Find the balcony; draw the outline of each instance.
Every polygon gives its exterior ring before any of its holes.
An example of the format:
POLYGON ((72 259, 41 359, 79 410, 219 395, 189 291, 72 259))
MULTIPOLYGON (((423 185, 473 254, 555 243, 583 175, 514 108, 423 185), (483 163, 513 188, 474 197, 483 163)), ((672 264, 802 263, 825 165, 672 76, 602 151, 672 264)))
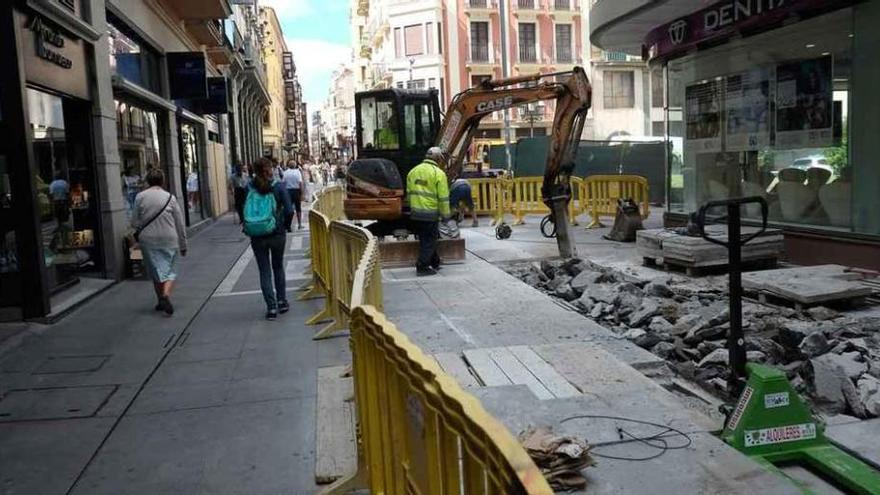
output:
POLYGON ((495 13, 498 13, 498 0, 465 0, 464 11, 466 15, 477 14, 481 14, 485 16, 495 13))
POLYGON ((540 8, 539 0, 516 0, 511 2, 513 10, 536 10, 540 8))
POLYGON ((602 60, 610 62, 624 62, 628 61, 628 54, 622 52, 604 51, 602 53, 602 60))
POLYGON ((207 20, 187 19, 184 23, 186 29, 197 43, 210 47, 220 47, 223 41, 222 25, 221 21, 215 20, 207 20))
POLYGON ((581 15, 580 8, 580 4, 575 0, 551 0, 550 3, 551 17, 558 21, 571 21, 574 17, 578 17, 581 15))
POLYGON ((159 0, 165 8, 177 14, 181 18, 187 20, 203 20, 224 19, 232 15, 232 9, 229 0, 188 0, 184 1, 176 0, 159 0))

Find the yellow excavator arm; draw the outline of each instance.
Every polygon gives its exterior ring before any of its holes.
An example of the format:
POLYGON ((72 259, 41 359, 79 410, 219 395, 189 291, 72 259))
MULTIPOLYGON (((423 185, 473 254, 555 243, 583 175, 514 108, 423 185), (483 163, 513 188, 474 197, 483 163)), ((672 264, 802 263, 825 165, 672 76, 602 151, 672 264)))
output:
POLYGON ((574 160, 586 116, 591 104, 591 85, 582 67, 575 67, 572 71, 529 75, 497 80, 485 80, 480 85, 461 92, 454 98, 439 131, 436 144, 450 155, 446 173, 451 181, 459 176, 468 148, 480 122, 484 117, 494 112, 536 102, 550 100, 556 101, 556 108, 547 155, 543 188, 545 203, 553 194, 554 185, 567 184, 574 165, 574 160))
POLYGON ((560 256, 567 259, 577 254, 568 230, 567 206, 572 197, 569 179, 574 167, 574 161, 587 113, 591 105, 592 89, 583 67, 575 67, 572 71, 529 75, 497 80, 485 80, 480 85, 457 94, 451 104, 438 134, 436 145, 449 154, 446 172, 449 180, 453 181, 460 175, 463 161, 477 127, 482 119, 493 112, 540 101, 551 100, 556 101, 556 110, 551 131, 542 189, 543 202, 550 208, 552 221, 556 223, 556 235, 560 256))

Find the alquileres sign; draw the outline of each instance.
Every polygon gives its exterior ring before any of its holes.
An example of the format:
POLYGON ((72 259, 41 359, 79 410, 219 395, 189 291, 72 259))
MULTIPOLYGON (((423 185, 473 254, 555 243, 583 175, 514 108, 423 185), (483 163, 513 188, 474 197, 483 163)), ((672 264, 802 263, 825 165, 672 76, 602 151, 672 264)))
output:
POLYGON ((653 29, 646 35, 645 44, 650 58, 660 57, 665 58, 687 50, 703 42, 725 38, 737 31, 745 29, 754 29, 780 22, 793 14, 821 9, 829 9, 853 3, 853 0, 726 0, 712 5, 706 8, 653 29))

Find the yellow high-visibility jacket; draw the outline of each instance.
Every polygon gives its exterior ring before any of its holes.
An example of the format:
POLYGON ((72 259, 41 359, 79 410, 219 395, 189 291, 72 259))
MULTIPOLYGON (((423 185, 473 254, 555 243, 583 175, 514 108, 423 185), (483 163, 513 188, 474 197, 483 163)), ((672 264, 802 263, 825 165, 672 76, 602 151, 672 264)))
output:
POLYGON ((449 193, 446 174, 433 160, 426 159, 410 171, 407 176, 407 197, 411 212, 411 219, 421 221, 436 221, 450 216, 449 193))

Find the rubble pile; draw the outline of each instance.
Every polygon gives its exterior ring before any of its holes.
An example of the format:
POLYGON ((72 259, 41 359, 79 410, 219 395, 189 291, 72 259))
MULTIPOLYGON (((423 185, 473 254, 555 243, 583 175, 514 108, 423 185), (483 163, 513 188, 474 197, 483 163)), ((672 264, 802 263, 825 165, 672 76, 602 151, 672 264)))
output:
MULTIPOLYGON (((729 329, 729 303, 725 288, 693 287, 670 278, 646 281, 578 259, 535 262, 511 266, 507 271, 524 282, 568 302, 578 310, 617 334, 665 359, 680 375, 724 396, 729 371, 726 340, 729 329)), ((748 360, 772 365, 783 369, 796 389, 810 398, 815 406, 829 414, 842 413, 864 418, 880 416, 880 318, 854 318, 825 307, 816 307, 800 312, 793 309, 768 306, 745 300, 743 304, 743 322, 748 360)))

